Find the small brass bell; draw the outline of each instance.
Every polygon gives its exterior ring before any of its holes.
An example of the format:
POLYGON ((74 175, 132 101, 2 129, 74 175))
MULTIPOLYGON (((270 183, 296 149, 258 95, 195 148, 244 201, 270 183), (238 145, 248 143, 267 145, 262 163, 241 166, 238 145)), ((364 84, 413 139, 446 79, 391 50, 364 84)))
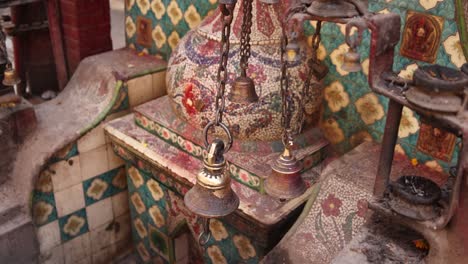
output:
POLYGON ((303 167, 301 163, 297 160, 288 148, 286 147, 283 153, 277 158, 272 166, 272 170, 273 174, 266 179, 265 185, 265 189, 268 194, 275 197, 282 199, 291 199, 299 196, 305 192, 306 188, 305 182, 303 180, 300 173, 303 167))
POLYGON ((232 102, 243 104, 246 104, 258 101, 258 96, 256 93, 255 89, 255 85, 253 81, 250 77, 244 76, 239 76, 235 81, 228 96, 228 99, 232 102))
POLYGON ((348 52, 344 54, 343 63, 341 69, 348 72, 358 72, 362 70, 362 66, 360 60, 360 55, 356 50, 356 49, 351 47, 348 52))
POLYGON ((292 41, 287 44, 285 49, 286 55, 286 60, 289 62, 293 63, 300 62, 301 59, 300 48, 294 38, 292 41))
POLYGON ((188 191, 184 198, 184 202, 188 209, 198 215, 207 218, 213 218, 222 217, 230 214, 238 208, 239 204, 239 198, 231 188, 230 181, 230 177, 225 170, 226 164, 223 154, 224 152, 224 144, 222 140, 216 139, 209 145, 207 154, 204 159, 204 167, 197 176, 197 181, 193 188, 188 191))
POLYGON ((4 71, 4 78, 2 82, 3 85, 6 86, 13 87, 16 95, 21 95, 18 90, 17 84, 21 83, 21 79, 18 77, 16 72, 13 68, 9 67, 4 71))

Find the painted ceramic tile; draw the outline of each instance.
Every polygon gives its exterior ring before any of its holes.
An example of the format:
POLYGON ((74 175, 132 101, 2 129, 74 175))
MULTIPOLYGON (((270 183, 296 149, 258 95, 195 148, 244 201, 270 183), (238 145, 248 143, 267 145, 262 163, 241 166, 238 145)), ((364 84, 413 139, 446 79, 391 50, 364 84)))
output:
POLYGON ((412 11, 408 11, 407 14, 406 20, 400 52, 404 56, 413 59, 431 63, 435 62, 440 43, 444 19, 441 17, 419 13, 412 11))
POLYGON ((126 175, 125 168, 122 166, 90 179, 83 182, 83 188, 85 195, 86 207, 96 202, 114 195, 122 191, 126 190, 126 175))
POLYGON ((83 209, 59 219, 59 223, 62 243, 63 242, 70 240, 76 237, 89 231, 87 221, 86 210, 84 207, 83 209))

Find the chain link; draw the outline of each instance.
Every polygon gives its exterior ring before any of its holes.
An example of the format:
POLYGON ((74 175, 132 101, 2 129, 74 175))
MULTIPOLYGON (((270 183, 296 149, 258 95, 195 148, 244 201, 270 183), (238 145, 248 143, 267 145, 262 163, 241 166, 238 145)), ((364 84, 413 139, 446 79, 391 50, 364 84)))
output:
POLYGON ((230 41, 229 41, 231 30, 231 26, 233 19, 233 15, 235 4, 220 4, 221 12, 222 31, 221 44, 221 56, 217 76, 218 82, 218 88, 216 96, 215 106, 216 116, 215 124, 218 126, 222 121, 223 113, 225 109, 225 88, 227 81, 228 75, 227 70, 228 56, 229 58, 230 41))
POLYGON ((243 21, 241 34, 240 47, 240 57, 241 77, 247 77, 248 60, 251 55, 251 50, 250 39, 252 23, 252 8, 253 0, 243 0, 242 4, 243 8, 243 21))
POLYGON ((312 81, 316 83, 318 82, 315 77, 313 81, 314 74, 314 64, 320 63, 319 61, 317 52, 321 41, 321 37, 320 35, 322 22, 318 21, 314 34, 312 38, 312 46, 311 57, 306 64, 308 69, 306 79, 304 83, 301 93, 300 107, 299 125, 296 131, 297 135, 301 132, 305 121, 306 105, 308 102, 308 97, 312 81))

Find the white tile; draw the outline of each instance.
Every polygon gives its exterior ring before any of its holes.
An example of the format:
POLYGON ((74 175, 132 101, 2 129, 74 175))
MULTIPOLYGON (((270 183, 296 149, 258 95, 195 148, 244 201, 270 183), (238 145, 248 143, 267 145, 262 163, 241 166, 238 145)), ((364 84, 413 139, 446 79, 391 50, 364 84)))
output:
POLYGON ((50 223, 40 227, 37 230, 37 234, 40 250, 41 253, 45 253, 53 248, 54 248, 59 245, 61 241, 60 236, 60 228, 58 222, 58 220, 57 220, 50 223))
POLYGON ((44 264, 64 264, 65 262, 65 258, 63 250, 63 245, 56 246, 58 247, 53 248, 41 253, 39 260, 39 263, 44 264))
POLYGON ((82 185, 81 183, 61 191, 54 193, 55 198, 58 217, 62 217, 74 212, 84 207, 85 203, 83 189, 82 185))
POLYGON ((111 261, 113 257, 111 253, 111 246, 108 247, 103 249, 102 249, 98 252, 92 254, 92 263, 95 264, 104 264, 111 263, 111 261))
POLYGON ((86 152, 101 146, 105 144, 105 140, 103 126, 102 124, 94 128, 86 134, 79 139, 77 144, 79 153, 81 153, 86 152))
POLYGON ((129 211, 129 206, 128 193, 127 191, 123 191, 111 197, 114 216, 115 217, 119 216, 129 211))
POLYGON ((81 170, 82 180, 84 181, 99 175, 110 170, 108 169, 107 150, 106 145, 99 147, 90 151, 84 153, 80 153, 80 158, 81 170))
POLYGON ((119 167, 125 164, 124 160, 117 156, 113 150, 112 146, 109 144, 108 143, 107 148, 108 169, 111 170, 115 168, 119 167))
POLYGON ((93 230, 97 228, 107 222, 113 219, 113 214, 112 203, 111 198, 107 198, 103 200, 102 200, 87 207, 86 208, 89 230, 93 230))
POLYGON ((114 238, 114 221, 110 221, 106 223, 99 227, 94 230, 90 231, 91 251, 93 254, 110 247, 115 241, 114 238))
POLYGON ((65 261, 66 264, 73 263, 73 264, 78 263, 91 263, 91 250, 89 233, 84 234, 64 243, 63 245, 64 249, 65 261))
POLYGON ((81 171, 80 160, 79 156, 75 156, 67 161, 62 161, 52 164, 49 168, 53 185, 54 191, 55 192, 65 189, 69 187, 77 184, 81 182, 81 171))
POLYGON ((166 71, 161 71, 163 72, 160 72, 152 74, 153 82, 152 80, 153 88, 153 96, 154 98, 158 98, 167 94, 166 85, 166 71))
POLYGON ((119 228, 115 230, 114 237, 114 241, 122 241, 131 240, 131 221, 130 214, 128 213, 115 218, 115 222, 118 223, 119 228))
POLYGON ((127 82, 128 88, 129 98, 129 102, 131 107, 137 106, 154 98, 153 95, 152 79, 152 75, 148 74, 137 78, 132 79, 127 82))

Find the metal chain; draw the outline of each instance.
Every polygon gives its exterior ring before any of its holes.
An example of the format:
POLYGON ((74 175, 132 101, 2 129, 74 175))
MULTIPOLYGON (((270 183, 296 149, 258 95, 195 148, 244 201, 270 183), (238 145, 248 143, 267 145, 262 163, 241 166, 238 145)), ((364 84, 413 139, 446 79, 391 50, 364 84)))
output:
POLYGON ((227 81, 228 75, 227 70, 228 56, 229 58, 230 41, 229 41, 231 30, 231 24, 233 20, 233 14, 235 6, 235 2, 234 4, 220 4, 222 29, 221 46, 220 50, 221 52, 221 56, 217 75, 218 85, 218 90, 217 90, 215 106, 216 116, 215 125, 219 125, 222 121, 223 113, 225 109, 225 88, 227 81))
MULTIPOLYGON (((317 55, 318 50, 321 40, 321 34, 320 36, 322 22, 318 21, 314 34, 312 38, 312 50, 311 57, 308 61, 307 66, 308 69, 306 79, 304 83, 303 88, 301 92, 300 109, 299 126, 297 130, 296 129, 296 134, 299 134, 302 130, 305 121, 306 105, 308 101, 308 97, 310 90, 311 83, 314 76, 314 72, 313 68, 315 64, 319 63, 317 55)), ((318 82, 315 78, 313 82, 318 82)))
POLYGON ((240 57, 241 77, 247 77, 248 60, 251 55, 251 50, 250 39, 252 23, 252 8, 253 0, 243 0, 243 21, 241 34, 240 47, 240 57))

